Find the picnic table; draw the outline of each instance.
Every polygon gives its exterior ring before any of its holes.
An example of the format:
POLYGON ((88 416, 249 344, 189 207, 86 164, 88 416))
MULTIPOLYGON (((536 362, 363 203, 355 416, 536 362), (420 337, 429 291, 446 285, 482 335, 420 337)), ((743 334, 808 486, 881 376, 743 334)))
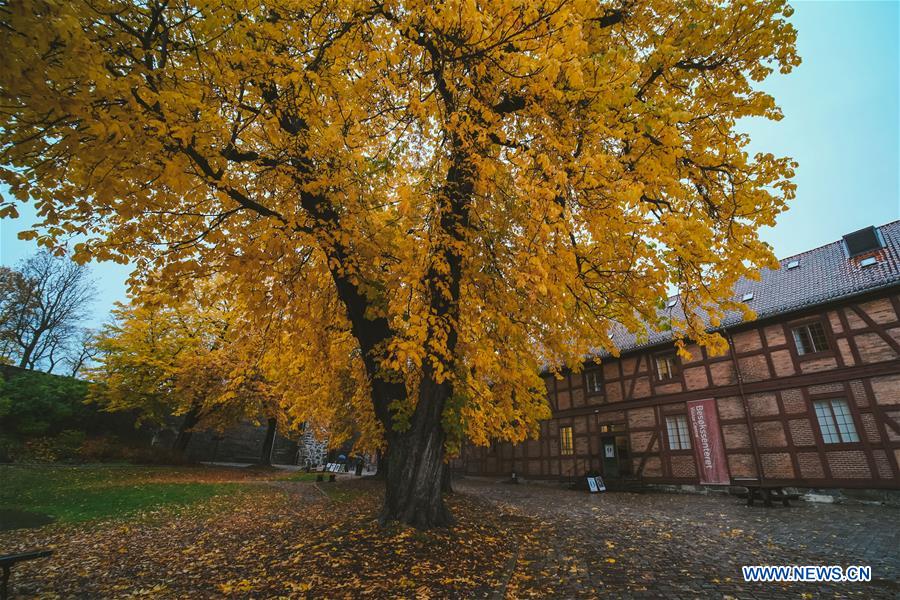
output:
POLYGON ((733 485, 746 488, 747 506, 753 506, 756 500, 761 500, 766 507, 772 507, 774 502, 782 502, 783 506, 790 507, 790 500, 799 500, 799 494, 785 492, 784 486, 776 483, 764 482, 754 478, 733 478, 733 485))
POLYGON ((38 550, 24 553, 0 556, 0 567, 2 567, 2 584, 0 584, 0 600, 8 600, 8 585, 11 569, 14 565, 20 562, 51 556, 53 551, 47 550, 38 550))

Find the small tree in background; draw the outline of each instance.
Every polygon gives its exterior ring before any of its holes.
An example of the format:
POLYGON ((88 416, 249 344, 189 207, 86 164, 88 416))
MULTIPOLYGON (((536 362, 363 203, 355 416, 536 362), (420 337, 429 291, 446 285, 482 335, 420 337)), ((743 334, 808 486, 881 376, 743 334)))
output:
POLYGON ((110 411, 138 410, 142 419, 162 425, 171 416, 182 417, 173 450, 185 452, 193 430, 198 427, 222 429, 247 418, 254 420, 275 418, 276 406, 271 388, 255 364, 258 349, 248 328, 236 326, 236 315, 228 302, 209 288, 196 290, 191 299, 178 303, 161 303, 159 297, 148 295, 136 298, 128 305, 119 304, 113 312, 115 321, 102 329, 95 338, 96 365, 86 371, 93 382, 90 398, 110 411))
POLYGON ((65 257, 58 257, 45 250, 37 253, 24 261, 18 270, 0 266, 0 354, 5 362, 27 369, 40 369, 52 373, 61 363, 70 366, 68 373, 75 376, 89 357, 90 334, 78 325, 86 316, 96 292, 86 267, 75 263, 65 257))

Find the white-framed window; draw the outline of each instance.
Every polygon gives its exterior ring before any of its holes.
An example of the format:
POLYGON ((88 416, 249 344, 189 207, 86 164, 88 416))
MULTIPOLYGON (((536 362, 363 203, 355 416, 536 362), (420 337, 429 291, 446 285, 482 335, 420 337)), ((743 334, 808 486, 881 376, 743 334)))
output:
POLYGON ((675 378, 677 375, 677 359, 675 353, 668 353, 664 354, 658 355, 655 358, 655 363, 657 379, 663 381, 675 378))
POLYGON ((669 448, 673 450, 685 450, 691 448, 690 436, 686 416, 683 415, 666 416, 667 434, 668 434, 669 448))
POLYGON ((588 393, 599 393, 603 391, 603 383, 602 372, 599 370, 587 371, 585 375, 587 389, 588 393))
POLYGON ((799 355, 802 355, 825 351, 829 350, 828 340, 821 322, 817 321, 792 328, 793 338, 799 355))
POLYGON ((813 403, 819 426, 825 444, 838 443, 859 442, 859 437, 847 401, 843 399, 820 400, 813 403))

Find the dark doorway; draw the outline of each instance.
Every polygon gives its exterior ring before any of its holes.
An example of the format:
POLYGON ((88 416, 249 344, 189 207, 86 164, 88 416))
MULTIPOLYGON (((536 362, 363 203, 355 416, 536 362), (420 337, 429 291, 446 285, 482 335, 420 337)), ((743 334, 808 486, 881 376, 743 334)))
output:
POLYGON ((631 474, 631 463, 627 435, 605 435, 601 437, 601 447, 603 471, 603 476, 607 478, 619 478, 627 476, 631 474))

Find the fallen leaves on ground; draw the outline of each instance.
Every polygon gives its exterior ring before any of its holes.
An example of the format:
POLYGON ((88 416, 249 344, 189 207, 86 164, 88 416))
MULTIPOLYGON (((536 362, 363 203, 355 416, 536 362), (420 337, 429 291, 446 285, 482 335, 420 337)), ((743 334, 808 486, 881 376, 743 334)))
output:
POLYGON ((17 566, 11 580, 18 596, 50 598, 93 597, 211 598, 394 597, 488 597, 502 587, 521 532, 530 528, 528 519, 507 519, 492 507, 470 497, 454 495, 448 499, 458 522, 451 528, 421 531, 397 525, 380 526, 375 519, 382 495, 380 482, 359 480, 320 484, 279 481, 250 483, 233 495, 219 496, 187 508, 168 508, 142 513, 129 519, 73 525, 52 525, 35 530, 18 530, 0 534, 0 545, 5 553, 33 548, 52 548, 54 557, 17 566))

